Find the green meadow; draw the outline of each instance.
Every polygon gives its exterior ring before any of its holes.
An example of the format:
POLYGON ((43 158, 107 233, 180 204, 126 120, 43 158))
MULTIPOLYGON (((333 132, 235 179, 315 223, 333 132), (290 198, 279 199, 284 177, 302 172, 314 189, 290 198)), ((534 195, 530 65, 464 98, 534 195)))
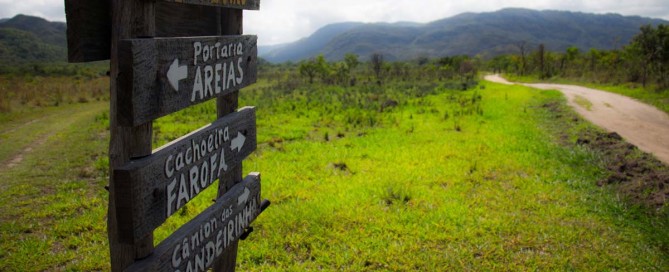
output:
MULTIPOLYGON (((244 172, 261 172, 262 196, 273 203, 252 225, 255 231, 239 245, 238 271, 302 271, 306 270, 349 271, 664 271, 669 270, 669 220, 665 210, 657 212, 629 202, 610 186, 596 186, 606 175, 602 154, 579 145, 564 145, 557 132, 567 133, 574 142, 580 130, 591 125, 567 126, 547 104, 557 104, 559 109, 569 113, 559 92, 481 82, 467 90, 455 90, 447 83, 392 82, 345 87, 306 83, 295 88, 279 87, 270 80, 264 79, 240 93, 240 106, 251 105, 257 108, 258 148, 243 164, 244 172)), ((108 117, 107 102, 86 101, 28 110, 22 113, 2 113, 0 135, 0 180, 0 270, 13 271, 69 270, 74 271, 109 270, 106 230, 108 117), (21 152, 22 159, 11 167, 7 165, 21 152)), ((154 121, 154 149, 214 120, 215 104, 208 102, 154 121)), ((155 231, 156 244, 211 204, 216 195, 213 185, 155 231)))

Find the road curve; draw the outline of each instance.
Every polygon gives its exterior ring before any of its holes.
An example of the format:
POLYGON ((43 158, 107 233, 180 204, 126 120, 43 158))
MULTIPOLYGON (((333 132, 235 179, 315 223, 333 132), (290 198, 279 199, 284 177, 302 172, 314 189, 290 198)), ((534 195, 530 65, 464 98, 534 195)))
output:
MULTIPOLYGON (((569 105, 587 120, 609 131, 617 133, 643 151, 651 153, 666 164, 669 164, 669 115, 654 107, 622 95, 584 87, 572 85, 538 83, 533 84, 523 83, 519 85, 545 90, 549 89, 561 91, 566 97, 569 105)), ((485 80, 498 83, 510 85, 514 84, 496 74, 485 76, 485 80)))

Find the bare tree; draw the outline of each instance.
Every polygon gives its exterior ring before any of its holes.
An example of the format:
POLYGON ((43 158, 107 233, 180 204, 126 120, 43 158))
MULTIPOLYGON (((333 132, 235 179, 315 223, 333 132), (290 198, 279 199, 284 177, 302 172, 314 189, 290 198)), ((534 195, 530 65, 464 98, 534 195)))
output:
POLYGON ((381 82, 381 74, 384 62, 384 58, 382 54, 378 53, 373 53, 375 54, 372 54, 370 59, 371 67, 376 76, 377 80, 377 82, 380 86, 381 82))
POLYGON ((540 44, 538 48, 538 53, 537 51, 540 71, 540 77, 541 79, 545 79, 547 76, 545 61, 545 48, 544 44, 540 44))
POLYGON ((518 49, 520 54, 521 60, 520 74, 523 75, 525 74, 527 65, 526 64, 527 47, 528 45, 526 41, 521 41, 515 44, 518 49))

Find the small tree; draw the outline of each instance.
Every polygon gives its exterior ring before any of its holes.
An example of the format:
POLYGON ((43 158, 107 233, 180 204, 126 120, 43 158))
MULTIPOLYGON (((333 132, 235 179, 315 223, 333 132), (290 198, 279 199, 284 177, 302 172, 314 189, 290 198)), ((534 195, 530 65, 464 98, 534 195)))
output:
POLYGON ((538 48, 537 55, 537 59, 539 67, 540 73, 540 79, 545 79, 547 76, 546 67, 545 48, 544 44, 540 44, 538 48))
POLYGON ((384 58, 382 54, 378 53, 375 53, 371 55, 370 62, 372 70, 374 73, 377 79, 378 84, 381 84, 381 73, 383 68, 384 62, 384 58))
POLYGON ((516 47, 518 48, 520 56, 520 76, 525 75, 525 74, 527 67, 526 54, 527 56, 527 42, 523 41, 519 41, 521 42, 516 43, 516 47))
POLYGON ((317 74, 318 73, 318 69, 316 63, 312 60, 307 60, 305 61, 301 61, 299 64, 299 72, 301 76, 306 77, 308 78, 309 84, 313 84, 314 78, 317 74))
POLYGON ((333 76, 334 72, 332 70, 329 63, 326 60, 322 54, 316 57, 313 61, 315 63, 316 71, 322 82, 328 84, 332 82, 333 80, 333 76))
POLYGON ((473 80, 473 79, 476 74, 476 70, 475 66, 472 61, 467 59, 460 62, 459 65, 458 72, 462 78, 462 81, 465 82, 473 80))
POLYGON ((597 68, 597 64, 601 54, 600 51, 595 48, 591 48, 588 54, 588 55, 590 62, 589 66, 590 68, 591 73, 595 73, 597 68))
POLYGON ((656 75, 661 88, 667 87, 668 83, 666 74, 669 67, 669 26, 659 25, 655 28, 649 25, 641 26, 641 32, 634 37, 628 49, 628 51, 633 53, 642 59, 642 84, 646 86, 648 77, 653 74, 656 75))
POLYGON ((344 58, 344 61, 348 67, 350 71, 353 71, 359 64, 358 56, 356 54, 348 53, 347 53, 344 58))
POLYGON ((350 73, 350 69, 346 62, 337 62, 332 65, 334 71, 334 75, 336 83, 338 84, 345 85, 349 77, 350 73))
POLYGON ((308 78, 309 84, 313 84, 314 78, 318 76, 322 82, 326 83, 332 81, 332 75, 334 74, 329 64, 325 59, 323 55, 320 55, 316 57, 305 61, 301 61, 298 68, 300 75, 308 78))
POLYGON ((572 66, 575 66, 575 62, 576 62, 580 54, 580 52, 579 48, 574 46, 570 46, 570 47, 566 49, 566 53, 565 54, 562 58, 560 68, 560 72, 564 75, 568 75, 571 71, 570 72, 572 66))
POLYGON ((360 63, 360 62, 357 55, 355 54, 349 53, 345 55, 344 60, 345 66, 346 64, 348 74, 346 76, 346 81, 347 79, 349 85, 351 86, 355 85, 356 80, 355 77, 351 77, 351 73, 355 70, 360 63))
POLYGON ((658 56, 658 79, 660 84, 660 88, 665 88, 669 87, 669 76, 667 76, 669 73, 669 25, 658 25, 657 27, 658 45, 659 49, 658 56))

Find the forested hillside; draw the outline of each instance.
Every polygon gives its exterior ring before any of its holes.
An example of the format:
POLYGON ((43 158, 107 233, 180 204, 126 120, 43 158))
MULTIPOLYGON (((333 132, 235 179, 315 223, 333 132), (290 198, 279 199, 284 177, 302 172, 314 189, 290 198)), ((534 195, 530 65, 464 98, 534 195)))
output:
POLYGON ((276 47, 268 52, 261 52, 261 56, 272 62, 297 61, 321 54, 328 60, 341 60, 348 53, 356 54, 366 59, 374 53, 381 53, 389 60, 409 60, 421 57, 433 58, 456 55, 480 55, 487 57, 517 52, 519 47, 543 44, 550 50, 563 51, 572 46, 584 50, 594 49, 605 50, 617 48, 629 42, 643 24, 655 25, 668 22, 662 20, 613 14, 602 15, 561 11, 539 11, 524 9, 504 9, 496 12, 482 13, 466 13, 425 24, 400 23, 396 24, 379 23, 369 24, 346 23, 349 28, 336 28, 334 32, 331 26, 326 26, 310 37, 293 43, 276 47), (308 50, 302 50, 306 44, 312 45, 308 50))
POLYGON ((20 62, 43 61, 65 61, 67 55, 66 24, 61 22, 50 22, 38 17, 22 15, 18 15, 12 18, 0 22, 0 61, 4 64, 20 62))

